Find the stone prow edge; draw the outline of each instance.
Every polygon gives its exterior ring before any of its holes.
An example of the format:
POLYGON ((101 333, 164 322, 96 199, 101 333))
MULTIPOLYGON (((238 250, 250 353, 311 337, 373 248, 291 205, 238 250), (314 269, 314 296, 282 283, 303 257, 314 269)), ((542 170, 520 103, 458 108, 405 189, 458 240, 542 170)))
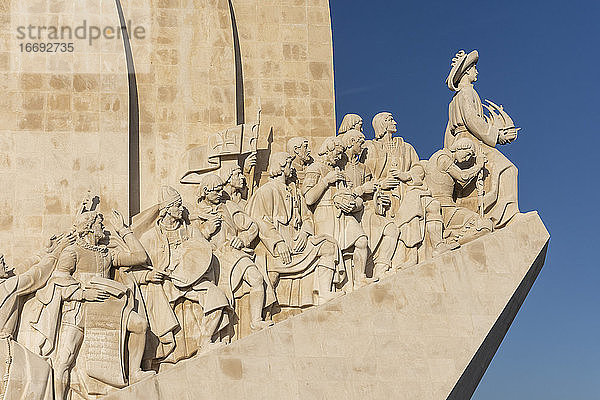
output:
POLYGON ((548 247, 550 238, 548 237, 544 246, 534 261, 531 267, 511 297, 509 301, 471 360, 447 398, 447 400, 460 400, 471 399, 476 389, 479 384, 520 309, 539 274, 545 262, 548 247))
MULTIPOLYGON (((518 312, 541 270, 544 264, 550 237, 546 229, 547 237, 543 246, 497 319, 449 394, 446 400, 463 400, 471 398, 518 312)), ((373 285, 369 285, 335 299, 325 304, 307 310, 284 320, 272 326, 251 334, 226 346, 213 349, 207 352, 179 362, 171 368, 164 372, 170 374, 180 370, 184 373, 187 365, 215 355, 230 355, 233 350, 230 346, 243 347, 245 342, 250 342, 258 335, 263 335, 272 330, 276 330, 283 325, 292 323, 296 319, 306 318, 323 311, 337 310, 337 304, 352 296, 369 289, 373 285)), ((163 374, 159 374, 148 378, 120 390, 114 391, 99 398, 117 398, 119 392, 131 390, 137 387, 149 385, 155 386, 155 392, 160 392, 159 383, 156 377, 163 374)), ((544 225, 536 210, 523 214, 524 219, 534 218, 544 225)), ((395 274, 385 278, 376 284, 381 284, 394 278, 395 274)), ((419 268, 422 264, 420 263, 397 273, 419 268)), ((468 247, 472 243, 485 239, 487 235, 464 245, 468 247)), ((426 263, 432 261, 427 259, 426 263)))

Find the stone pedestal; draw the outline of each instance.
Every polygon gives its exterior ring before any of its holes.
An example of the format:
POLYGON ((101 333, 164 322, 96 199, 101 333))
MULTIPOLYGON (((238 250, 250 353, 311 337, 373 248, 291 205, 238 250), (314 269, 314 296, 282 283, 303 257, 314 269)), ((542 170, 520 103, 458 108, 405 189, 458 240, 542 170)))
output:
POLYGON ((307 311, 220 349, 181 363, 171 370, 107 396, 106 399, 282 399, 468 399, 473 393, 544 263, 549 235, 536 212, 525 214, 504 229, 471 242, 461 248, 397 273, 379 283, 370 285, 317 308, 307 311))

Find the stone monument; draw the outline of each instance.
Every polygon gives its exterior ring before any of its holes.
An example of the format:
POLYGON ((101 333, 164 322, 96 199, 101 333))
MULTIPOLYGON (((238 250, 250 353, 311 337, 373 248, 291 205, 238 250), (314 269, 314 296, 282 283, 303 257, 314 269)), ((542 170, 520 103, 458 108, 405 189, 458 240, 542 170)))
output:
POLYGON ((5 190, 0 194, 2 254, 0 261, 1 306, 0 359, 5 360, 0 395, 1 399, 99 399, 234 398, 465 399, 471 396, 544 263, 549 236, 537 214, 518 211, 517 168, 498 148, 516 141, 518 129, 504 107, 488 100, 482 103, 476 89, 478 51, 459 51, 452 60, 446 84, 452 92, 443 148, 424 161, 397 130, 393 114, 384 110, 371 118, 375 137, 366 141, 362 115, 349 112, 336 130, 329 3, 324 0, 273 1, 249 0, 102 2, 93 5, 42 0, 30 4, 7 0, 0 9, 3 39, 15 45, 0 60, 3 81, 0 174, 5 190))

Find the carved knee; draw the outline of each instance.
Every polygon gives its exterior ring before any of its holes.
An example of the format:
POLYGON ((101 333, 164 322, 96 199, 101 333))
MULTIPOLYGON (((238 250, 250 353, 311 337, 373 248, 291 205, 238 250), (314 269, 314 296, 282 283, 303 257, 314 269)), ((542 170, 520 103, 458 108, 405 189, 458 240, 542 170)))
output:
POLYGON ((434 215, 441 215, 441 205, 439 201, 437 200, 432 200, 427 206, 425 211, 429 214, 434 215))
POLYGON ((264 280, 263 276, 255 265, 251 266, 252 267, 247 268, 244 276, 245 281, 253 288, 258 287, 262 287, 264 280))
POLYGON ((383 232, 383 236, 395 239, 397 240, 398 238, 400 233, 398 228, 395 224, 391 223, 386 225, 383 232))
POLYGON ((148 327, 148 322, 137 313, 135 312, 131 312, 127 325, 127 330, 133 333, 145 333, 148 327))
POLYGON ((335 256, 337 251, 336 244, 332 242, 329 241, 325 242, 321 245, 320 253, 322 257, 331 257, 335 256))
POLYGON ((360 236, 355 243, 355 248, 359 250, 363 250, 367 249, 368 245, 368 240, 366 236, 360 236))

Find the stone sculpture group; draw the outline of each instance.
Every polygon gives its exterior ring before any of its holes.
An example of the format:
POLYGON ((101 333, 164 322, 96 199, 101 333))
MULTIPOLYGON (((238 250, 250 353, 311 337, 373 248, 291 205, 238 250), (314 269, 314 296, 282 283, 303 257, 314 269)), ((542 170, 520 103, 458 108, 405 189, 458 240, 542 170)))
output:
POLYGON ((97 209, 100 198, 88 194, 74 218, 72 231, 52 237, 38 256, 23 262, 25 273, 15 274, 0 258, 0 312, 1 332, 0 357, 5 359, 0 398, 46 399, 93 398, 144 379, 181 361, 265 328, 282 319, 384 278, 386 275, 457 248, 471 240, 512 223, 518 216, 516 167, 495 147, 515 141, 518 129, 503 108, 490 101, 483 105, 473 85, 477 78, 478 53, 460 51, 453 60, 446 83, 453 92, 443 149, 422 161, 413 147, 396 134, 396 123, 391 113, 382 111, 373 118, 374 140, 365 140, 362 117, 347 113, 336 136, 327 137, 317 149, 311 149, 309 139, 296 136, 287 142, 286 152, 270 153, 265 184, 256 185, 256 126, 240 126, 214 136, 198 154, 204 154, 181 178, 181 183, 195 185, 195 203, 185 204, 175 187, 158 187, 159 203, 135 216, 129 228, 119 212, 113 211, 110 231, 105 228, 103 216, 97 209))

